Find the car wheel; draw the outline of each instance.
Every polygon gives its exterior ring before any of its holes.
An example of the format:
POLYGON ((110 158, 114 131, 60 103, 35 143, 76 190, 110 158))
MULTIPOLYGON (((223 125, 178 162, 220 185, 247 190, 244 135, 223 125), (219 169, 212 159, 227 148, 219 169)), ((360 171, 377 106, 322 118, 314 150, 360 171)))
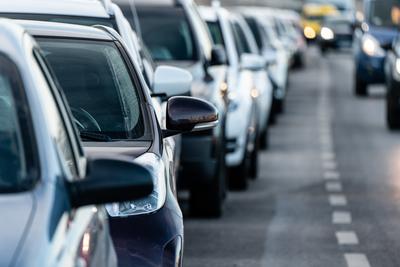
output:
POLYGON ((259 138, 256 138, 256 140, 253 149, 250 153, 249 157, 248 172, 248 176, 253 179, 257 179, 258 175, 259 165, 258 166, 259 153, 260 147, 259 138))
POLYGON ((400 130, 400 112, 399 103, 400 99, 397 97, 393 96, 389 93, 388 92, 386 104, 387 118, 387 125, 390 130, 400 130))
POLYGON ((356 75, 355 80, 355 95, 358 96, 367 96, 367 83, 366 83, 363 81, 356 75))
POLYGON ((245 154, 240 164, 237 166, 229 168, 229 188, 233 190, 237 190, 242 191, 247 189, 248 187, 248 181, 247 172, 249 164, 249 156, 247 150, 246 150, 245 154))
POLYGON ((262 150, 267 150, 269 146, 269 131, 267 126, 266 129, 264 129, 260 135, 259 142, 259 148, 262 150))

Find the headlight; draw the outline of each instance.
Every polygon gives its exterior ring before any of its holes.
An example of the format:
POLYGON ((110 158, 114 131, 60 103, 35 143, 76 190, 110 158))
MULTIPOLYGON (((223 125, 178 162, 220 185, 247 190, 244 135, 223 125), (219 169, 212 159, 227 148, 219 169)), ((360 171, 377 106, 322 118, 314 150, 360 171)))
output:
POLYGON ((134 161, 150 168, 149 169, 152 173, 153 178, 153 182, 154 188, 152 193, 148 196, 144 198, 138 200, 119 203, 115 203, 106 205, 106 209, 108 213, 111 217, 125 217, 129 216, 136 215, 146 214, 154 212, 158 210, 164 205, 166 197, 166 189, 165 174, 163 168, 157 168, 152 166, 159 166, 161 160, 157 158, 154 154, 146 153, 138 158, 134 161))
POLYGON ((323 27, 321 30, 321 35, 322 39, 326 40, 330 40, 334 39, 334 33, 331 29, 327 27, 323 27))
POLYGON ((395 62, 395 65, 393 69, 393 77, 396 81, 400 81, 400 58, 397 58, 395 62))
POLYGON ((367 55, 372 56, 379 57, 383 57, 385 54, 385 52, 380 45, 378 40, 376 38, 369 34, 365 34, 362 40, 362 49, 367 55))
POLYGON ((316 34, 315 30, 311 27, 310 26, 306 26, 304 29, 304 36, 308 39, 312 39, 316 38, 316 34))

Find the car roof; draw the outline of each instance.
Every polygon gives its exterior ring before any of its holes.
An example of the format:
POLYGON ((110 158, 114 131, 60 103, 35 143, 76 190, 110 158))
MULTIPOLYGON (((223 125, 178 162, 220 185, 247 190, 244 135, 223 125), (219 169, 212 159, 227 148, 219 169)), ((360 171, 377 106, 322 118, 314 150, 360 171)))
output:
POLYGON ((94 17, 109 18, 112 13, 110 7, 112 3, 108 0, 33 0, 12 0, 6 1, 2 0, 4 1, 0 1, 0 13, 19 13, 42 14, 65 15, 94 17))
POLYGON ((0 40, 1 38, 0 52, 10 58, 18 64, 22 62, 22 57, 21 53, 22 49, 21 41, 25 33, 24 29, 18 25, 12 22, 12 20, 6 19, 0 19, 0 40))
MULTIPOLYGON (((189 4, 193 2, 193 0, 135 0, 134 3, 139 6, 174 6, 178 4, 183 4, 181 5, 189 4)), ((128 1, 130 0, 126 0, 124 1, 128 1)), ((121 2, 121 1, 122 0, 118 1, 121 2)))
POLYGON ((115 40, 112 35, 108 33, 104 30, 94 27, 54 22, 33 21, 27 20, 15 20, 18 24, 22 26, 30 35, 38 37, 38 36, 47 37, 62 37, 73 38, 92 39, 108 41, 115 40))

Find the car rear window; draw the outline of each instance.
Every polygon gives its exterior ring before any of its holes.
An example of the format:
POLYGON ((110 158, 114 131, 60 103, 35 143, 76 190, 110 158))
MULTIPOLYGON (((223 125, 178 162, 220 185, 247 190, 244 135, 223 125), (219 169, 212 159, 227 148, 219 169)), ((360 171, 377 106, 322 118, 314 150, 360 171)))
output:
POLYGON ((141 28, 142 36, 145 43, 149 49, 155 61, 195 61, 198 57, 195 42, 190 23, 182 7, 147 8, 143 7, 137 7, 141 28))

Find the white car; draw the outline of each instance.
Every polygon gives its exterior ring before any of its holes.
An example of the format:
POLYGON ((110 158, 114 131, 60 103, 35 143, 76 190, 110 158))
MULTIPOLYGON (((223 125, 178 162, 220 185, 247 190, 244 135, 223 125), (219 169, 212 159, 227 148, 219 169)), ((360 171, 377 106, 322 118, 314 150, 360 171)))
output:
MULTIPOLYGON (((290 60, 291 54, 286 49, 282 42, 277 35, 276 30, 275 23, 267 13, 262 11, 263 9, 246 8, 239 11, 243 14, 253 33, 256 38, 257 43, 262 55, 268 60, 276 61, 269 66, 269 72, 274 85, 274 89, 272 111, 274 115, 283 111, 286 94, 288 78, 288 73, 290 66, 290 60)), ((273 120, 276 116, 272 116, 273 120)))
POLYGON ((227 78, 227 87, 229 99, 228 111, 226 129, 227 152, 226 157, 226 163, 229 168, 229 179, 232 186, 241 189, 247 187, 247 178, 249 173, 250 159, 257 158, 257 135, 256 130, 258 126, 258 116, 257 101, 253 94, 254 84, 252 70, 264 68, 264 61, 260 60, 259 55, 249 54, 244 54, 240 55, 240 49, 238 46, 238 40, 235 35, 232 23, 232 14, 225 9, 220 7, 208 7, 202 6, 200 9, 200 14, 207 24, 215 44, 223 46, 226 52, 228 61, 227 78))
MULTIPOLYGON (((74 0, 34 0, 13 0, 12 2, 6 1, 0 1, 0 16, 13 19, 58 22, 90 26, 95 25, 100 25, 112 28, 119 33, 126 46, 131 58, 140 69, 143 77, 149 87, 148 89, 152 97, 153 108, 155 109, 157 117, 162 127, 165 127, 165 107, 166 103, 161 96, 173 96, 188 93, 179 87, 167 89, 156 87, 153 83, 154 76, 160 69, 154 71, 149 67, 149 63, 144 60, 141 55, 143 48, 138 37, 128 21, 123 14, 120 8, 109 0, 101 0, 97 1, 89 0, 82 0, 78 1, 74 0)), ((165 139, 171 161, 179 163, 180 153, 180 136, 174 136, 165 139)), ((170 77, 175 77, 180 75, 182 69, 164 66, 158 66, 162 69, 169 68, 170 77)), ((175 173, 178 173, 178 164, 174 164, 175 173)))
MULTIPOLYGON (((256 68, 252 70, 253 78, 253 96, 257 98, 257 103, 259 111, 258 124, 258 131, 260 143, 260 147, 264 149, 268 147, 268 130, 272 104, 273 90, 273 85, 267 70, 267 66, 272 62, 267 61, 261 54, 257 46, 256 41, 248 25, 242 16, 238 14, 232 14, 232 27, 237 37, 238 46, 241 47, 240 54, 246 56, 247 54, 251 54, 257 56, 258 60, 264 64, 264 68, 256 68)), ((253 172, 251 176, 256 177, 256 165, 251 168, 253 172)), ((252 160, 253 165, 258 161, 252 160)))

